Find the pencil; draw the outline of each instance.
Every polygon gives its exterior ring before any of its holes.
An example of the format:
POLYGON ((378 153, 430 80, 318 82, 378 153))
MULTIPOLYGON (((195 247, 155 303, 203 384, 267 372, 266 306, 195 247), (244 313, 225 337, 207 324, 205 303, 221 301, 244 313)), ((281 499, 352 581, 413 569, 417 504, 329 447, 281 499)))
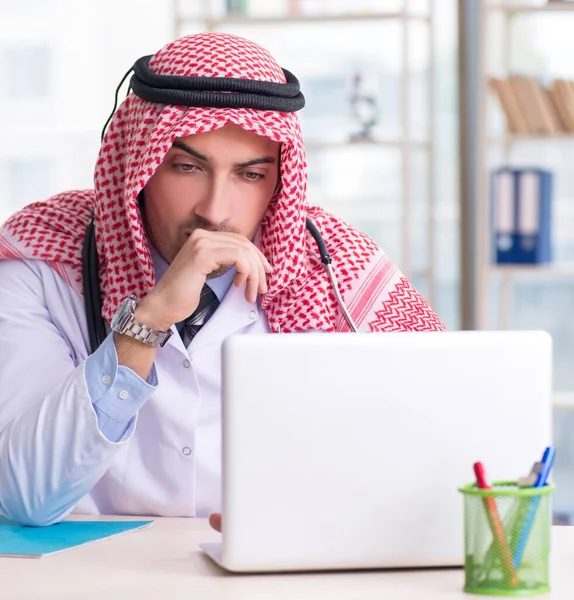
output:
MULTIPOLYGON (((511 587, 518 587, 518 577, 513 562, 513 558, 507 542, 503 527, 498 511, 495 498, 493 497, 484 497, 482 500, 494 539, 499 549, 500 556, 502 561, 503 574, 508 578, 508 582, 511 587)), ((479 461, 473 465, 476 478, 477 486, 480 489, 488 490, 492 489, 487 481, 484 466, 479 461)))

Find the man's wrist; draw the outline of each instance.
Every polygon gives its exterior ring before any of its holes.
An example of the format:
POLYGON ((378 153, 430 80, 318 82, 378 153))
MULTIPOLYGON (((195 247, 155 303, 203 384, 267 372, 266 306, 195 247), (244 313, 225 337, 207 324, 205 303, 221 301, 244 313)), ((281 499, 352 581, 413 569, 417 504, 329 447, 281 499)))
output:
POLYGON ((164 332, 168 332, 173 324, 166 320, 159 309, 158 303, 156 302, 148 296, 136 306, 134 313, 134 317, 136 321, 151 328, 164 332))

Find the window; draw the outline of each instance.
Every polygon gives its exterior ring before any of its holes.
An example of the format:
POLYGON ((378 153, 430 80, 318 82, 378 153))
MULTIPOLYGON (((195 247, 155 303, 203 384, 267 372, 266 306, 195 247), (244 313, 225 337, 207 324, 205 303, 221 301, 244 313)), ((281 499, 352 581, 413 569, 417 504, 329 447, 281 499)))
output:
POLYGON ((43 157, 35 159, 16 159, 8 160, 5 169, 7 180, 8 201, 0 206, 0 223, 12 213, 30 203, 46 199, 50 195, 53 166, 51 160, 43 157))
POLYGON ((46 98, 50 95, 51 87, 51 49, 45 45, 34 45, 32 46, 24 46, 6 47, 1 56, 1 64, 4 84, 2 88, 6 97, 13 100, 38 99, 46 98))

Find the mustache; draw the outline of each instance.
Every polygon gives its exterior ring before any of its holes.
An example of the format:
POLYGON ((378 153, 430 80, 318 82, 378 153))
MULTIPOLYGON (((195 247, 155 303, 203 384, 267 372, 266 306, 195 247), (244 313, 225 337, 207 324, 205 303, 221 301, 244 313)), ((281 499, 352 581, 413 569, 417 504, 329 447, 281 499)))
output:
POLYGON ((195 218, 180 225, 179 229, 180 233, 188 235, 197 229, 201 229, 213 232, 223 232, 240 233, 234 228, 226 223, 214 224, 207 220, 201 217, 195 217, 195 218))

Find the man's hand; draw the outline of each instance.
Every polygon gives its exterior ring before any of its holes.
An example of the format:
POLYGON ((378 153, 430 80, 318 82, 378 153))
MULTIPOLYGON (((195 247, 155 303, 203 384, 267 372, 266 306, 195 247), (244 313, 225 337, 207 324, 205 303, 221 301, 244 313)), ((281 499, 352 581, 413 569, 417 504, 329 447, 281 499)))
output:
POLYGON ((221 532, 221 514, 219 513, 215 513, 209 516, 209 523, 211 527, 215 530, 219 532, 221 532))
POLYGON ((249 302, 256 302, 257 293, 263 294, 267 292, 266 274, 272 272, 272 267, 263 254, 251 241, 239 234, 227 232, 212 232, 197 228, 190 236, 158 283, 136 309, 136 318, 152 327, 165 331, 175 323, 182 321, 191 315, 199 303, 200 293, 208 275, 227 267, 235 267, 237 272, 233 282, 239 287, 247 282, 245 296, 249 302))

